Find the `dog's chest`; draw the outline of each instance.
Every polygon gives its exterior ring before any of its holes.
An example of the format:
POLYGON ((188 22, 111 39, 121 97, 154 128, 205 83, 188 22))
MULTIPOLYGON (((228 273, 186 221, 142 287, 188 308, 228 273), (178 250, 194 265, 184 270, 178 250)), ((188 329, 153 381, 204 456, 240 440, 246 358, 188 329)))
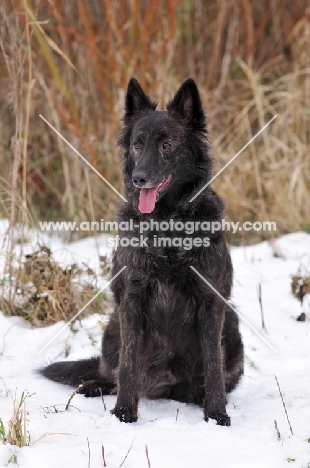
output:
POLYGON ((118 250, 118 258, 121 265, 125 265, 132 269, 131 278, 138 277, 143 284, 145 277, 152 280, 160 279, 164 283, 176 284, 177 285, 184 282, 188 276, 189 270, 189 265, 193 264, 197 254, 192 251, 186 251, 182 248, 166 247, 150 247, 146 248, 122 248, 118 250))
POLYGON ((159 329, 165 334, 173 335, 183 328, 187 328, 188 326, 192 326, 195 315, 195 299, 190 290, 175 283, 170 282, 168 283, 160 279, 150 280, 148 291, 147 307, 144 312, 148 328, 159 329))

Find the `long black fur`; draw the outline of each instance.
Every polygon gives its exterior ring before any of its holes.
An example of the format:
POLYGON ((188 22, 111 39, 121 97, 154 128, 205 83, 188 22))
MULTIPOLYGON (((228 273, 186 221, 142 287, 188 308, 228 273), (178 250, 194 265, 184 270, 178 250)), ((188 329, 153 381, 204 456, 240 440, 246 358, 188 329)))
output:
MULTIPOLYGON (((204 283, 190 267, 192 266, 228 300, 230 296, 232 284, 232 264, 223 231, 208 233, 210 247, 201 246, 186 250, 182 247, 154 247, 154 232, 143 233, 149 240, 149 247, 118 247, 114 257, 112 277, 124 266, 128 267, 111 283, 115 301, 115 308, 103 336, 101 357, 75 362, 55 362, 40 372, 55 381, 79 387, 79 392, 89 396, 117 392, 117 401, 113 413, 123 422, 133 422, 137 420, 138 399, 142 395, 152 398, 170 398, 203 406, 205 420, 213 418, 221 425, 230 425, 230 419, 226 412, 226 394, 235 388, 243 372, 243 347, 236 314, 204 283)), ((189 201, 212 177, 212 162, 208 143, 205 117, 197 86, 191 78, 185 81, 167 107, 167 111, 156 111, 156 104, 147 97, 136 79, 131 79, 128 86, 125 104, 124 124, 119 143, 124 149, 124 175, 126 203, 121 201, 118 211, 118 222, 133 220, 134 224, 152 219, 156 221, 221 221, 224 215, 224 202, 209 186, 191 203, 189 201), (152 213, 147 214, 139 212, 138 205, 141 186, 154 187, 162 183, 169 175, 173 176, 167 188, 160 194, 152 213), (143 173, 146 179, 139 182, 136 175, 143 173)), ((206 233, 198 229, 192 235, 169 230, 156 235, 173 238, 178 237, 205 238, 206 233)), ((140 237, 137 229, 133 232, 120 232, 121 237, 140 237)))

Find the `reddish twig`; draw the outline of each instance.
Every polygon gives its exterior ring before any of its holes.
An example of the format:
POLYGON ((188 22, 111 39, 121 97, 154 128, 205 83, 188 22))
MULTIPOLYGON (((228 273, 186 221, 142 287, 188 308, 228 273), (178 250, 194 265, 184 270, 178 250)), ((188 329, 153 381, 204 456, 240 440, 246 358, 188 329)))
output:
POLYGON ((148 468, 152 468, 151 467, 150 461, 148 453, 148 448, 146 444, 145 449, 145 451, 148 463, 148 468))
POLYGON ((290 429, 292 436, 293 434, 293 432, 288 415, 285 403, 283 397, 278 380, 275 374, 274 376, 276 380, 279 391, 282 401, 283 406, 286 414, 287 419, 290 429))

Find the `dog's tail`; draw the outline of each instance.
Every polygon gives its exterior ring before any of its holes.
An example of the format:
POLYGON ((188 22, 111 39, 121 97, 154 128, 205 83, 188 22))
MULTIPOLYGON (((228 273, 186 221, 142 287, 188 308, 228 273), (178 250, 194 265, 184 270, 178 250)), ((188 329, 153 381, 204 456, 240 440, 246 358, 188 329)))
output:
POLYGON ((93 357, 95 358, 77 361, 69 361, 57 362, 37 371, 48 379, 77 388, 76 393, 84 394, 87 397, 94 397, 111 394, 116 392, 116 383, 114 378, 105 376, 100 371, 100 357, 93 357))
POLYGON ((70 361, 56 362, 46 367, 38 370, 38 372, 42 375, 51 380, 57 382, 75 387, 78 387, 82 382, 89 381, 98 380, 102 378, 99 374, 100 357, 92 357, 94 358, 77 361, 70 361))

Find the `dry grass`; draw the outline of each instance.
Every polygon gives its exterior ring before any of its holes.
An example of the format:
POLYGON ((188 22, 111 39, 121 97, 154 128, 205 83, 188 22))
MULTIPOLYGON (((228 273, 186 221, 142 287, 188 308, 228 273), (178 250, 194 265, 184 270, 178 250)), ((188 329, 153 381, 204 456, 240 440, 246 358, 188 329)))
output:
MULTIPOLYGON (((100 290, 97 286, 98 275, 86 265, 72 264, 64 267, 54 260, 49 249, 43 246, 38 246, 37 250, 27 255, 25 261, 14 270, 11 277, 0 281, 2 292, 0 299, 0 309, 7 315, 15 315, 23 317, 33 325, 40 326, 47 326, 62 320, 68 321, 100 290)), ((78 320, 94 312, 104 315, 108 314, 112 308, 109 296, 103 291, 99 297, 90 304, 85 311, 78 316, 78 320)), ((109 267, 103 259, 102 268, 104 275, 109 275, 109 267)))
MULTIPOLYGON (((228 202, 228 217, 234 220, 272 220, 277 222, 277 234, 294 230, 309 229, 309 212, 308 203, 310 191, 310 179, 309 136, 308 132, 310 100, 305 101, 308 76, 304 70, 296 70, 278 78, 276 77, 269 83, 264 78, 263 72, 254 72, 238 59, 242 81, 231 82, 234 88, 228 96, 225 105, 217 108, 213 104, 209 107, 215 110, 210 117, 212 127, 216 126, 218 137, 213 141, 218 156, 220 166, 229 160, 257 131, 274 115, 279 115, 272 124, 245 152, 241 154, 229 169, 216 181, 215 186, 228 202), (217 128, 220 122, 222 129, 217 128)), ((212 128, 213 135, 216 130, 212 128)))
POLYGON ((300 302, 302 306, 306 295, 310 295, 310 271, 304 268, 300 268, 297 273, 296 275, 292 276, 291 285, 291 290, 293 295, 300 301, 300 302))
MULTIPOLYGON (((226 202, 228 219, 235 221, 277 221, 277 235, 294 230, 310 230, 309 198, 310 184, 310 9, 307 0, 261 0, 222 0, 216 3, 188 0, 171 0, 145 3, 139 0, 98 0, 67 2, 60 0, 2 0, 0 7, 0 164, 2 170, 0 180, 0 216, 10 220, 6 273, 13 278, 14 225, 20 221, 22 245, 28 226, 37 226, 37 219, 68 219, 73 221, 113 219, 117 197, 37 116, 41 113, 89 160, 92 165, 120 191, 122 190, 121 155, 116 146, 126 85, 131 76, 136 76, 148 93, 158 100, 160 109, 170 99, 182 80, 190 76, 195 78, 200 88, 208 118, 210 137, 217 159, 217 168, 222 167, 274 114, 279 115, 271 126, 232 163, 213 183, 226 202)), ((239 232, 228 240, 237 245, 270 238, 274 233, 239 232)), ((67 316, 65 308, 56 301, 55 311, 61 310, 67 316)), ((24 269, 21 255, 18 263, 21 276, 24 269)), ((14 303, 12 295, 7 301, 14 303)))
POLYGON ((130 76, 137 76, 146 90, 159 100, 161 107, 171 97, 182 79, 190 75, 195 77, 201 89, 209 120, 210 138, 218 156, 218 168, 228 161, 271 116, 278 113, 278 118, 267 131, 234 162, 214 184, 226 200, 228 217, 234 220, 276 220, 279 233, 309 227, 310 223, 307 201, 310 189, 309 129, 310 87, 310 14, 305 1, 290 2, 241 0, 234 2, 222 0, 217 7, 201 1, 181 0, 159 1, 144 7, 141 1, 111 0, 68 3, 61 0, 42 0, 38 5, 28 0, 3 2, 1 34, 6 67, 1 63, 2 83, 7 84, 8 94, 1 97, 2 105, 13 102, 13 112, 8 112, 1 130, 2 152, 0 160, 5 169, 3 185, 10 184, 10 219, 28 221, 27 206, 33 218, 69 218, 73 220, 112 218, 117 200, 115 194, 72 153, 37 117, 40 112, 118 189, 122 189, 120 153, 115 147, 123 106, 124 90, 130 76))
POLYGON ((22 447, 30 445, 30 436, 27 430, 27 420, 26 403, 26 399, 31 396, 27 391, 24 391, 19 399, 17 397, 15 393, 13 404, 13 413, 10 419, 6 425, 0 418, 0 438, 4 444, 6 443, 20 447, 22 447))

